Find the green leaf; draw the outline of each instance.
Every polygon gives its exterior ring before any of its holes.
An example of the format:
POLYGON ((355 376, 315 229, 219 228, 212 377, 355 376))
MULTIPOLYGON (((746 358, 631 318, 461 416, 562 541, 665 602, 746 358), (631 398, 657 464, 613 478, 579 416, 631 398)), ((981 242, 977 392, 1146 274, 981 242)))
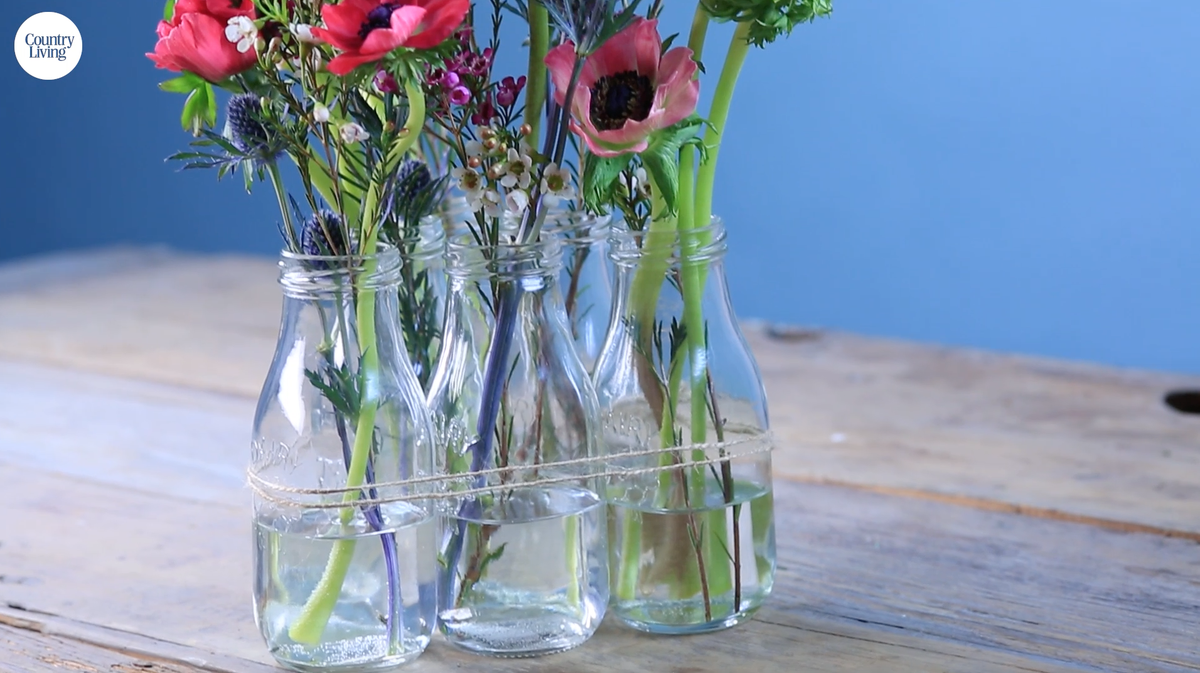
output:
POLYGON ((677 124, 662 130, 653 135, 649 147, 640 156, 658 191, 664 200, 670 215, 677 214, 677 205, 679 162, 679 150, 686 143, 692 140, 704 123, 698 116, 694 115, 677 124))
POLYGON ((498 561, 503 555, 506 549, 507 543, 503 543, 494 551, 485 556, 480 565, 479 577, 485 577, 488 566, 495 561, 498 561))
POLYGON ((610 202, 617 179, 633 158, 633 154, 623 154, 616 157, 600 157, 590 153, 586 153, 583 181, 583 189, 585 205, 592 210, 599 210, 605 205, 610 202))
POLYGON ((664 54, 670 50, 675 41, 679 37, 679 33, 675 33, 662 40, 661 53, 664 54))
POLYGON ((195 74, 188 72, 184 72, 180 77, 174 78, 158 84, 160 89, 167 92, 185 94, 190 93, 205 84, 204 80, 195 74))
POLYGON ((176 0, 166 0, 164 8, 163 16, 163 20, 169 22, 173 17, 176 0))
POLYGON ((205 120, 209 127, 215 127, 217 118, 217 100, 213 86, 206 81, 204 86, 207 99, 207 105, 205 113, 205 120))
POLYGON ((204 122, 209 109, 210 87, 200 87, 190 93, 185 103, 181 118, 181 123, 184 129, 194 135, 200 135, 204 127, 204 122))

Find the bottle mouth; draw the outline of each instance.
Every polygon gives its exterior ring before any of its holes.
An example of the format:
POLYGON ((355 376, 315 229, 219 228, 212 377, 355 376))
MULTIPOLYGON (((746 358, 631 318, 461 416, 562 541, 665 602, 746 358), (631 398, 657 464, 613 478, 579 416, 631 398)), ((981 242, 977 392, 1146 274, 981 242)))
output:
POLYGON ((595 215, 579 210, 571 210, 556 208, 550 210, 547 214, 543 230, 558 236, 565 245, 579 246, 586 245, 606 240, 609 236, 612 219, 611 215, 595 215))
POLYGON ((522 278, 555 276, 562 268, 561 244, 552 236, 542 236, 539 241, 527 243, 515 243, 501 242, 496 244, 476 242, 473 233, 455 235, 447 241, 445 257, 446 272, 449 276, 459 279, 481 280, 486 279, 501 280, 522 278))
POLYGON ((311 298, 345 293, 350 287, 359 290, 377 290, 396 286, 399 282, 402 263, 398 250, 390 246, 382 246, 375 255, 308 255, 284 250, 281 254, 279 264, 280 271, 279 282, 288 296, 298 298, 311 298))
POLYGON ((427 266, 433 263, 440 264, 445 251, 447 236, 446 232, 447 228, 445 221, 437 214, 433 214, 422 219, 417 228, 404 230, 403 238, 399 243, 404 251, 403 257, 414 262, 422 262, 427 266))
POLYGON ((611 227, 609 236, 610 248, 609 256, 615 264, 626 266, 639 264, 647 255, 655 255, 660 262, 672 265, 683 263, 691 264, 712 262, 723 258, 727 250, 726 231, 722 219, 714 215, 708 225, 685 231, 674 230, 670 231, 631 230, 625 222, 616 223, 611 227))

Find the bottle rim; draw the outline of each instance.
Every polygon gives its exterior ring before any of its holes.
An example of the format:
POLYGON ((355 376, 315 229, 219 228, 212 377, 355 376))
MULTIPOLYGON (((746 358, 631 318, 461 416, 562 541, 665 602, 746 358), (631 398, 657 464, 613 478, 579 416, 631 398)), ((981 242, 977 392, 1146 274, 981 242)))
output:
POLYGON ((549 212, 543 230, 555 234, 565 246, 582 246, 606 240, 610 234, 610 229, 613 219, 610 214, 598 215, 581 210, 554 209, 549 212))
POLYGON ((412 262, 421 262, 428 265, 435 263, 440 265, 445 251, 447 237, 445 224, 439 215, 433 214, 421 219, 415 230, 409 229, 404 230, 406 234, 402 242, 411 252, 402 253, 402 258, 412 262))
POLYGON ((707 263, 721 260, 727 252, 726 232, 722 218, 714 215, 707 226, 695 228, 686 232, 677 230, 663 233, 661 237, 651 238, 649 230, 631 230, 625 222, 611 226, 609 236, 610 248, 609 255, 614 264, 621 266, 637 266, 650 252, 661 256, 656 261, 670 265, 678 265, 684 262, 684 249, 693 248, 686 258, 687 264, 707 263))
POLYGON ((446 241, 445 268, 448 275, 457 279, 482 280, 486 279, 507 280, 520 278, 557 276, 562 267, 562 246, 554 236, 541 236, 538 241, 521 243, 515 242, 506 242, 479 244, 471 234, 461 234, 446 241))
POLYGON ((288 296, 296 298, 309 298, 333 295, 345 292, 350 288, 361 290, 376 290, 392 288, 399 284, 402 260, 398 250, 393 246, 382 244, 375 255, 311 255, 284 250, 280 253, 278 281, 288 296))

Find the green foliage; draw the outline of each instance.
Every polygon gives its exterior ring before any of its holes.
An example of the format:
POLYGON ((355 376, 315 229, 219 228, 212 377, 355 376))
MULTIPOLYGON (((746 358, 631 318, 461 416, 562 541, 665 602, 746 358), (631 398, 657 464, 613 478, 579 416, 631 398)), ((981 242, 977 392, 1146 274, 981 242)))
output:
POLYGON ((363 387, 360 377, 351 372, 348 366, 344 364, 339 367, 325 366, 328 376, 327 382, 318 371, 306 370, 305 374, 311 384, 321 392, 334 408, 336 412, 352 424, 356 424, 361 406, 361 391, 363 387))
POLYGON ((599 157, 587 151, 585 157, 582 189, 586 208, 594 212, 600 212, 613 201, 618 178, 630 163, 633 158, 633 154, 625 154, 614 157, 599 157))
POLYGON ((170 21, 173 17, 176 0, 166 0, 163 13, 163 21, 170 21))
POLYGON ((679 153, 682 146, 695 141, 698 132, 705 122, 695 114, 687 119, 654 134, 647 150, 640 154, 641 159, 666 205, 668 214, 673 215, 677 212, 677 196, 679 184, 679 153))
POLYGON ((622 318, 624 326, 629 332, 635 349, 642 358, 651 363, 653 373, 661 389, 665 392, 669 392, 667 383, 673 370, 682 363, 681 357, 685 352, 687 333, 685 324, 673 317, 669 327, 662 321, 656 319, 650 327, 649 336, 643 332, 648 325, 631 318, 622 318), (664 340, 664 329, 666 333, 664 340))
MULTIPOLYGON (((399 321, 405 344, 419 381, 424 388, 431 377, 434 365, 432 346, 441 333, 441 316, 438 311, 437 298, 428 269, 419 269, 408 263, 401 266, 402 289, 399 293, 399 321)), ((392 195, 386 201, 381 225, 380 238, 383 242, 396 246, 405 256, 412 256, 420 244, 420 221, 435 212, 445 198, 449 183, 447 175, 418 187, 423 177, 413 171, 393 186, 391 181, 385 184, 385 190, 392 195)))
POLYGON ((734 21, 741 23, 751 23, 748 38, 751 44, 761 47, 774 41, 780 37, 789 35, 795 26, 829 15, 832 11, 832 0, 701 0, 706 10, 714 20, 723 22, 734 21))
POLYGON ((161 90, 173 93, 185 94, 188 96, 181 115, 181 124, 184 130, 198 136, 203 128, 212 126, 216 123, 217 102, 213 86, 202 78, 190 72, 184 72, 181 76, 162 82, 159 86, 161 90))
POLYGON ((484 558, 480 566, 480 576, 486 576, 486 570, 490 564, 501 559, 506 549, 507 543, 503 543, 493 551, 487 554, 484 558))
POLYGON ((184 72, 181 76, 166 81, 159 84, 161 90, 173 93, 188 94, 201 87, 205 84, 205 80, 194 74, 189 72, 184 72))

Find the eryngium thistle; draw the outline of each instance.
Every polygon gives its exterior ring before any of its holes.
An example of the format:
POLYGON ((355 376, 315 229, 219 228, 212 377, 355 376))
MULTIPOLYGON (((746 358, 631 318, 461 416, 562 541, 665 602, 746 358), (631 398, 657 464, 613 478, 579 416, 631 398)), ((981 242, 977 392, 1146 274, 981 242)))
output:
MULTIPOLYGON (((326 209, 312 215, 304 224, 301 234, 301 253, 310 256, 337 256, 350 254, 346 244, 342 218, 336 212, 326 209)), ((325 263, 317 263, 323 267, 325 263)))
POLYGON ((236 148, 250 159, 267 162, 274 160, 282 150, 273 141, 272 136, 264 122, 264 113, 261 100, 257 95, 247 93, 233 96, 229 101, 226 112, 226 136, 236 148))
POLYGON ((582 56, 590 55, 608 39, 629 25, 636 14, 637 0, 627 4, 623 10, 618 11, 618 0, 542 0, 550 19, 551 24, 575 45, 576 53, 582 56))
POLYGON ((381 240, 398 246, 412 244, 416 239, 420 222, 437 211, 445 199, 448 177, 434 179, 426 165, 420 161, 407 159, 395 173, 388 187, 392 196, 382 218, 381 240))
POLYGON ((397 172, 395 195, 397 210, 406 214, 422 192, 428 188, 432 181, 431 173, 424 162, 410 159, 405 161, 397 172))

